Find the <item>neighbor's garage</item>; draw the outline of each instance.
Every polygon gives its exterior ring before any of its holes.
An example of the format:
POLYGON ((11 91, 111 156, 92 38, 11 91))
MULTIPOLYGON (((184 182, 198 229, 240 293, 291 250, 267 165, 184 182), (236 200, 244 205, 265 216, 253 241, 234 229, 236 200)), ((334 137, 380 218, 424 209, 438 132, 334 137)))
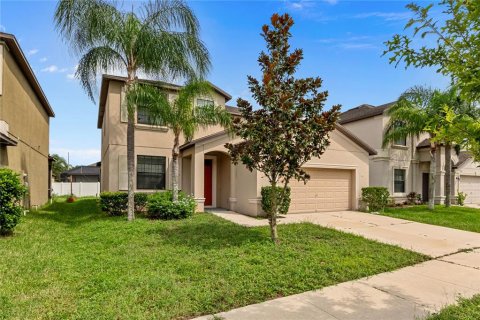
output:
POLYGON ((480 203, 480 176, 471 176, 464 175, 460 176, 460 190, 461 192, 465 192, 467 195, 466 200, 465 198, 465 203, 473 203, 477 204, 480 203))
POLYGON ((291 191, 291 203, 289 213, 317 212, 326 211, 338 211, 349 210, 353 207, 351 205, 353 181, 352 176, 352 170, 328 169, 319 169, 309 168, 305 170, 310 176, 310 180, 305 184, 303 182, 293 181, 290 183, 291 191))

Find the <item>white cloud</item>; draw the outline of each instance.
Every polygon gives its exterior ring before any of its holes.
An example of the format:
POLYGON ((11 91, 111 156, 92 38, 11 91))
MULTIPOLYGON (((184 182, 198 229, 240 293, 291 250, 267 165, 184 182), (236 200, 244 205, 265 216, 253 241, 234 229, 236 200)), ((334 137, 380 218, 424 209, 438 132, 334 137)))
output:
POLYGON ((78 68, 78 64, 76 65, 72 68, 71 67, 72 73, 69 73, 66 75, 67 79, 72 80, 75 78, 75 74, 78 68))
POLYGON ((305 9, 314 7, 316 2, 304 0, 292 1, 287 0, 285 3, 286 8, 291 10, 300 11, 305 9))
POLYGON ((55 65, 51 65, 49 66, 40 70, 43 72, 54 73, 64 73, 68 71, 70 69, 66 68, 59 68, 59 67, 55 65))
POLYGON ((339 44, 339 47, 349 50, 362 49, 375 49, 378 47, 373 44, 369 43, 351 43, 345 42, 347 43, 343 43, 339 44))
POLYGON ((42 57, 39 61, 43 63, 47 61, 48 60, 47 57, 42 57))
POLYGON ((363 49, 374 49, 379 48, 374 43, 375 39, 370 36, 349 36, 351 37, 339 38, 329 38, 319 39, 315 41, 318 43, 328 45, 334 47, 340 48, 348 50, 363 49))
POLYGON ((385 20, 386 21, 393 21, 406 20, 412 17, 410 12, 366 12, 368 13, 363 13, 355 15, 354 18, 360 19, 371 18, 380 18, 385 20))
POLYGON ((56 65, 51 65, 49 66, 40 70, 43 72, 47 72, 52 73, 58 72, 59 69, 58 68, 56 65))
POLYGON ((28 56, 32 56, 38 53, 39 51, 39 49, 32 49, 28 51, 27 54, 28 56))
POLYGON ((337 4, 339 0, 323 0, 326 2, 332 5, 333 5, 337 4))
POLYGON ((0 32, 5 32, 6 30, 5 26, 4 26, 0 24, 0 32))

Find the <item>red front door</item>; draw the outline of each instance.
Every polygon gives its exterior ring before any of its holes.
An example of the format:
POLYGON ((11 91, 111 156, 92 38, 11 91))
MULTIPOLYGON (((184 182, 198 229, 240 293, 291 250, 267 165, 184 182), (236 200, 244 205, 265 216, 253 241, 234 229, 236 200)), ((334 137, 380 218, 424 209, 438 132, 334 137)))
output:
POLYGON ((212 206, 212 179, 213 165, 213 161, 210 159, 205 159, 204 162, 204 191, 205 201, 204 205, 207 206, 212 206))

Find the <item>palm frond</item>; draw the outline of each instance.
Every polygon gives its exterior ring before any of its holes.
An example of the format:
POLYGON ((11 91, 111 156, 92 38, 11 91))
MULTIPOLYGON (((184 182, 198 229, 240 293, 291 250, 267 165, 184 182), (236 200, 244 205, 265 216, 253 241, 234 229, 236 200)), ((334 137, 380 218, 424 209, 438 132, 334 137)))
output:
POLYGON ((92 101, 95 101, 94 94, 96 90, 96 78, 98 73, 102 70, 114 70, 124 68, 126 67, 126 62, 120 53, 111 48, 106 46, 96 47, 91 49, 80 59, 76 73, 76 77, 80 80, 82 86, 87 92, 92 101))
POLYGON ((89 49, 90 47, 113 42, 118 42, 119 31, 123 25, 123 17, 113 3, 101 0, 60 0, 56 8, 54 17, 55 25, 64 39, 68 41, 72 49, 79 53, 89 49))

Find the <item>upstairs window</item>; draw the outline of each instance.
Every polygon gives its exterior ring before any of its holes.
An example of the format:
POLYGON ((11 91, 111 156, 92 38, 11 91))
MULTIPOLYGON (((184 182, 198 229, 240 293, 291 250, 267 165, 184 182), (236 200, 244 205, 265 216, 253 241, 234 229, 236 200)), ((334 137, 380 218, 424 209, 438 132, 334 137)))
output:
POLYGON ((203 107, 205 106, 214 105, 214 101, 213 100, 205 99, 197 99, 197 107, 203 107))
MULTIPOLYGON (((405 137, 401 138, 400 138, 394 141, 393 144, 397 146, 407 146, 407 138, 405 137)), ((400 122, 402 121, 397 121, 394 126, 396 128, 400 128, 404 126, 404 123, 400 122)))
POLYGON ((138 108, 137 106, 137 123, 139 124, 154 125, 155 123, 153 117, 151 117, 149 112, 147 108, 139 106, 138 108))
POLYGON ((394 193, 405 193, 405 182, 406 170, 402 169, 394 169, 394 193))

